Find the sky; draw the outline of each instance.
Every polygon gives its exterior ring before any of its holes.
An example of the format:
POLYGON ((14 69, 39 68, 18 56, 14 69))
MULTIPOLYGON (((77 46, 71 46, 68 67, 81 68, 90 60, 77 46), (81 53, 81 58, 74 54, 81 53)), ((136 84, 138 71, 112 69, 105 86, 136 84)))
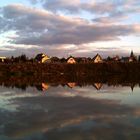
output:
POLYGON ((70 1, 66 0, 0 0, 0 56, 18 56, 25 53, 29 57, 33 57, 40 53, 44 53, 50 56, 67 57, 71 55, 75 56, 88 57, 94 57, 98 53, 103 57, 119 55, 120 56, 129 56, 132 49, 135 55, 140 55, 140 0, 74 0, 70 1))

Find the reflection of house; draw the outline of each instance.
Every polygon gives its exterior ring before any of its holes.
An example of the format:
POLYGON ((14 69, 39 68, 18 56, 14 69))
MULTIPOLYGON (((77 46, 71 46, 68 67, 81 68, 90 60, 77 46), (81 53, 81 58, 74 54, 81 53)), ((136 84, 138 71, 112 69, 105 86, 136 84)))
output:
POLYGON ((68 87, 73 88, 77 85, 76 84, 75 82, 70 82, 72 83, 67 83, 68 87))
POLYGON ((46 83, 42 83, 42 89, 43 91, 48 90, 49 86, 50 85, 46 83))
POLYGON ((6 57, 0 57, 0 62, 4 62, 6 59, 6 57))
POLYGON ((98 54, 93 58, 93 62, 96 63, 102 63, 103 61, 102 57, 98 54))
POLYGON ((40 83, 42 84, 38 84, 35 86, 38 91, 43 91, 48 90, 49 86, 50 88, 49 84, 45 83, 40 83))
POLYGON ((50 57, 49 57, 46 55, 42 53, 40 54, 39 54, 34 58, 40 63, 50 63, 51 61, 50 57))
POLYGON ((72 64, 76 64, 76 59, 74 57, 71 56, 67 59, 67 63, 72 64))
POLYGON ((102 83, 94 83, 94 87, 98 90, 100 90, 102 86, 102 83))
POLYGON ((123 83, 122 86, 129 86, 129 88, 130 86, 132 93, 135 87, 135 83, 123 83))

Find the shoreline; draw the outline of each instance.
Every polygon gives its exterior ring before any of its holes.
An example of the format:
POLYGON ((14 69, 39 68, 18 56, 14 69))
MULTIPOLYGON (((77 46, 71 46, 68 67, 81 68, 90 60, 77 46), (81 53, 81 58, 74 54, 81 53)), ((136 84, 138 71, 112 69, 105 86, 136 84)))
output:
POLYGON ((68 83, 76 83, 79 85, 90 85, 94 83, 105 83, 109 85, 116 85, 116 86, 120 84, 127 84, 131 83, 135 85, 135 84, 139 84, 140 86, 140 63, 110 63, 90 64, 39 64, 36 63, 32 64, 28 64, 23 63, 19 64, 0 64, 0 85, 14 87, 15 85, 19 87, 25 86, 40 85, 41 83, 60 84, 64 85, 68 83))

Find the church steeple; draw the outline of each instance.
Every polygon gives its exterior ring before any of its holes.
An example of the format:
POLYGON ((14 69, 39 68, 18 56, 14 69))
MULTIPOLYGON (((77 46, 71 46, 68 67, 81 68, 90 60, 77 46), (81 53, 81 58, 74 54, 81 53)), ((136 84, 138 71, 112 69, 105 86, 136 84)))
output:
POLYGON ((134 57, 134 54, 132 49, 131 52, 130 57, 134 57))

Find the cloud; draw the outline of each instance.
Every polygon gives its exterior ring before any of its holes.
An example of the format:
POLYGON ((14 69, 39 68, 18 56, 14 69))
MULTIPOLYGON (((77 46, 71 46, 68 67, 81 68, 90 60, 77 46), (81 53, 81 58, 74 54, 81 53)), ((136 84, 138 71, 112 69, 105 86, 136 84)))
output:
POLYGON ((84 25, 71 25, 73 26, 77 26, 74 28, 72 27, 71 30, 69 30, 57 27, 56 28, 54 32, 49 31, 45 33, 43 33, 38 36, 32 34, 31 37, 17 38, 18 39, 14 42, 17 44, 26 44, 31 45, 29 44, 38 45, 42 45, 49 44, 47 45, 62 44, 80 44, 93 42, 100 41, 106 41, 115 40, 119 40, 119 36, 125 36, 132 35, 139 32, 140 31, 137 26, 138 25, 124 25, 104 26, 92 25, 88 25, 82 24, 84 25), (136 30, 137 29, 139 30, 136 30))
POLYGON ((8 30, 15 30, 18 36, 11 42, 17 44, 38 45, 44 45, 65 44, 80 44, 94 42, 99 41, 103 41, 118 40, 120 36, 126 36, 135 34, 140 32, 140 30, 137 25, 100 25, 92 23, 89 22, 83 19, 66 17, 67 16, 62 16, 43 10, 36 9, 27 7, 22 5, 18 5, 14 4, 16 5, 10 5, 3 8, 3 17, 6 21, 10 21, 6 23, 5 24, 8 30))
POLYGON ((81 2, 81 0, 75 0, 71 1, 63 0, 50 0, 52 1, 44 0, 39 0, 35 2, 38 2, 42 3, 43 7, 48 10, 55 12, 59 11, 63 11, 73 13, 84 11, 87 11, 93 13, 91 12, 99 13, 97 14, 105 13, 113 11, 113 10, 115 7, 114 3, 104 1, 98 2, 93 1, 81 2))
POLYGON ((89 0, 85 1, 77 0, 70 1, 64 0, 50 0, 52 1, 44 0, 29 0, 33 3, 41 3, 44 8, 48 10, 54 11, 55 12, 60 11, 64 11, 72 13, 84 11, 91 12, 93 14, 109 14, 111 13, 123 11, 124 12, 138 12, 140 2, 136 0, 137 1, 132 0, 122 1, 113 0, 115 1, 99 0, 100 1, 94 0, 89 0))
POLYGON ((126 14, 122 12, 118 12, 105 16, 100 16, 93 18, 93 22, 97 22, 99 25, 99 23, 102 24, 117 24, 124 21, 124 20, 128 20, 129 18, 130 17, 126 14))
POLYGON ((126 19, 126 18, 130 18, 130 20, 132 15, 140 12, 139 4, 140 6, 140 1, 129 0, 125 1, 121 1, 113 0, 115 1, 99 0, 101 1, 93 0, 82 1, 78 0, 73 1, 61 0, 50 0, 52 1, 45 0, 38 0, 35 2, 40 2, 45 9, 56 13, 62 12, 65 13, 69 13, 74 15, 77 14, 81 14, 83 11, 86 12, 90 13, 90 16, 95 19, 94 21, 103 23, 114 23, 127 20, 126 19))
MULTIPOLYGON (((117 3, 106 3, 103 1, 96 3, 92 1, 91 3, 87 2, 86 3, 82 3, 78 0, 70 2, 63 0, 56 0, 58 1, 52 0, 54 1, 43 1, 43 5, 47 4, 47 6, 52 5, 54 6, 55 11, 58 11, 55 8, 59 4, 58 8, 63 9, 67 6, 71 5, 75 10, 79 11, 83 9, 90 11, 94 10, 93 14, 98 13, 94 17, 92 21, 87 20, 80 17, 80 15, 76 17, 59 14, 55 12, 49 8, 46 8, 46 10, 29 7, 21 4, 11 4, 1 8, 0 25, 0 33, 7 33, 10 31, 15 31, 15 37, 7 36, 8 42, 11 46, 17 45, 18 46, 23 46, 29 50, 29 46, 32 46, 33 50, 35 49, 34 46, 42 46, 42 51, 49 51, 51 55, 54 50, 54 54, 58 54, 57 53, 63 44, 67 47, 73 45, 75 46, 75 54, 77 51, 77 46, 80 48, 79 46, 85 44, 93 43, 101 41, 105 41, 120 40, 120 36, 139 35, 140 32, 139 24, 133 24, 119 23, 128 17, 127 14, 120 11, 113 11, 115 5, 120 5, 117 3), (102 14, 102 16, 99 15, 102 14)), ((20 48, 20 49, 25 51, 26 49, 20 48)), ((86 50, 86 46, 82 53, 86 50)), ((17 47, 16 49, 14 53, 16 53, 17 47)), ((39 53, 39 50, 35 51, 39 53)), ((39 1, 36 0, 35 3, 39 1)), ((7 46, 6 44, 2 46, 7 46)), ((63 50, 65 51, 65 47, 63 50)), ((70 8, 69 9, 70 12, 70 8)))

